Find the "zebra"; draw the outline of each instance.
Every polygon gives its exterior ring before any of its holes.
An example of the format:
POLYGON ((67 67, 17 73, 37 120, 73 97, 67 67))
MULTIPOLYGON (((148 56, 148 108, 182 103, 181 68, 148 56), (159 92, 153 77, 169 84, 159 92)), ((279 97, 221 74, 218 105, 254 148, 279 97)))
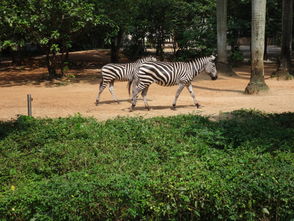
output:
POLYGON ((132 84, 134 76, 138 71, 139 70, 139 66, 145 62, 150 61, 156 61, 156 57, 149 56, 147 57, 141 58, 132 63, 127 63, 121 64, 113 63, 107 64, 102 67, 102 80, 100 83, 99 90, 98 94, 96 98, 96 105, 100 104, 99 103, 100 96, 103 91, 107 86, 109 83, 109 90, 113 98, 113 100, 119 103, 114 92, 114 82, 115 80, 124 81, 128 81, 128 90, 130 95, 130 88, 132 84))
POLYGON ((132 103, 130 111, 133 111, 136 105, 137 95, 141 92, 144 102, 146 108, 150 110, 146 97, 149 87, 152 83, 156 83, 162 86, 168 86, 179 85, 172 105, 172 109, 175 110, 177 100, 180 94, 184 87, 187 87, 188 90, 193 99, 195 107, 199 108, 200 106, 195 97, 191 82, 195 76, 204 71, 209 74, 212 80, 216 80, 218 76, 216 68, 214 61, 216 57, 212 55, 209 57, 203 57, 193 60, 189 62, 162 62, 158 61, 152 62, 147 62, 141 65, 138 72, 136 81, 136 86, 133 92, 132 97, 132 103))

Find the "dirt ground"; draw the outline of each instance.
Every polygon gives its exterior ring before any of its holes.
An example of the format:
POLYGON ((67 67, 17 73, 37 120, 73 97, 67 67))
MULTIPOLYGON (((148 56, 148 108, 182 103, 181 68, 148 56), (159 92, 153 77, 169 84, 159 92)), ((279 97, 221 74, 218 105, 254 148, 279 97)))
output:
POLYGON ((270 74, 275 70, 275 64, 265 64, 265 73, 266 83, 270 88, 270 92, 260 95, 245 95, 244 90, 249 81, 250 75, 250 66, 246 65, 235 68, 234 69, 238 76, 234 77, 219 76, 219 80, 213 81, 204 73, 195 78, 193 82, 193 86, 196 96, 203 108, 197 110, 193 105, 192 99, 187 90, 184 89, 178 100, 176 112, 170 109, 177 87, 163 87, 156 85, 152 85, 149 90, 148 95, 149 105, 153 108, 149 111, 144 109, 144 105, 142 99, 138 100, 137 106, 134 112, 129 112, 130 103, 127 91, 127 82, 115 82, 115 88, 116 94, 120 101, 120 104, 113 102, 110 92, 107 89, 102 93, 100 106, 95 106, 95 99, 98 91, 98 87, 101 77, 99 68, 104 64, 109 62, 109 53, 106 51, 99 51, 91 50, 91 51, 71 53, 70 58, 76 61, 76 67, 72 70, 68 71, 68 77, 65 79, 51 81, 47 80, 47 72, 46 68, 37 66, 32 64, 18 67, 13 66, 6 62, 2 62, 0 68, 0 120, 7 120, 14 119, 19 115, 27 115, 27 94, 31 94, 33 98, 32 104, 34 117, 65 117, 79 113, 83 116, 91 116, 101 120, 111 119, 120 116, 141 116, 145 117, 162 116, 166 116, 191 113, 210 116, 217 117, 222 113, 240 109, 255 109, 267 112, 281 113, 282 112, 294 112, 294 81, 279 81, 270 78, 270 74))

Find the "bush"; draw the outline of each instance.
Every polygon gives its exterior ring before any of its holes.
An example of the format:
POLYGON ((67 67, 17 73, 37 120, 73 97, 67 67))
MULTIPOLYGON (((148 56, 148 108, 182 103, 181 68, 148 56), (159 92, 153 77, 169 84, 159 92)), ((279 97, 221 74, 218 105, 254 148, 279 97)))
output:
POLYGON ((208 49, 204 51, 202 50, 190 49, 185 50, 185 49, 182 50, 178 49, 175 55, 175 60, 178 61, 184 61, 184 62, 188 61, 192 59, 198 58, 206 56, 211 56, 213 54, 214 50, 215 49, 208 49))
POLYGON ((124 46, 123 52, 125 56, 126 56, 130 59, 133 60, 143 56, 146 55, 145 49, 143 45, 139 45, 132 42, 124 46))
POLYGON ((241 111, 230 112, 226 119, 214 123, 205 117, 190 115, 181 115, 167 118, 159 117, 150 119, 134 118, 119 118, 102 122, 79 116, 55 119, 37 119, 29 117, 20 117, 17 121, 0 123, 0 219, 31 220, 136 220, 140 219, 173 220, 254 220, 262 219, 273 220, 289 220, 294 218, 294 156, 293 152, 294 142, 294 113, 274 114, 266 114, 254 111, 241 111))
POLYGON ((229 58, 230 62, 235 65, 240 63, 243 62, 244 58, 244 57, 241 51, 239 50, 233 50, 229 58))

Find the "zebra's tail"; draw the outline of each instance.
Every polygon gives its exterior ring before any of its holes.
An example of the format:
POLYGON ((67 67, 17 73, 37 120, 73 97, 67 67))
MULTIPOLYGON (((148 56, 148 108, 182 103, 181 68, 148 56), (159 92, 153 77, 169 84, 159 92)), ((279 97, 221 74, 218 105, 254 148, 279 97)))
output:
POLYGON ((103 83, 103 77, 99 85, 99 89, 102 87, 103 83))

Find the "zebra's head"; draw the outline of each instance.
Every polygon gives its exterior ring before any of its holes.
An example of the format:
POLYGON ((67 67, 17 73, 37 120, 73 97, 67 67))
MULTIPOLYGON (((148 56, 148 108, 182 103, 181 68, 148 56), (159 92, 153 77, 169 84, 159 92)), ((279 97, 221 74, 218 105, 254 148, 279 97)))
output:
POLYGON ((204 69, 207 74, 209 74, 212 80, 216 80, 218 77, 215 62, 214 64, 215 56, 211 55, 208 59, 208 62, 205 64, 204 69))

